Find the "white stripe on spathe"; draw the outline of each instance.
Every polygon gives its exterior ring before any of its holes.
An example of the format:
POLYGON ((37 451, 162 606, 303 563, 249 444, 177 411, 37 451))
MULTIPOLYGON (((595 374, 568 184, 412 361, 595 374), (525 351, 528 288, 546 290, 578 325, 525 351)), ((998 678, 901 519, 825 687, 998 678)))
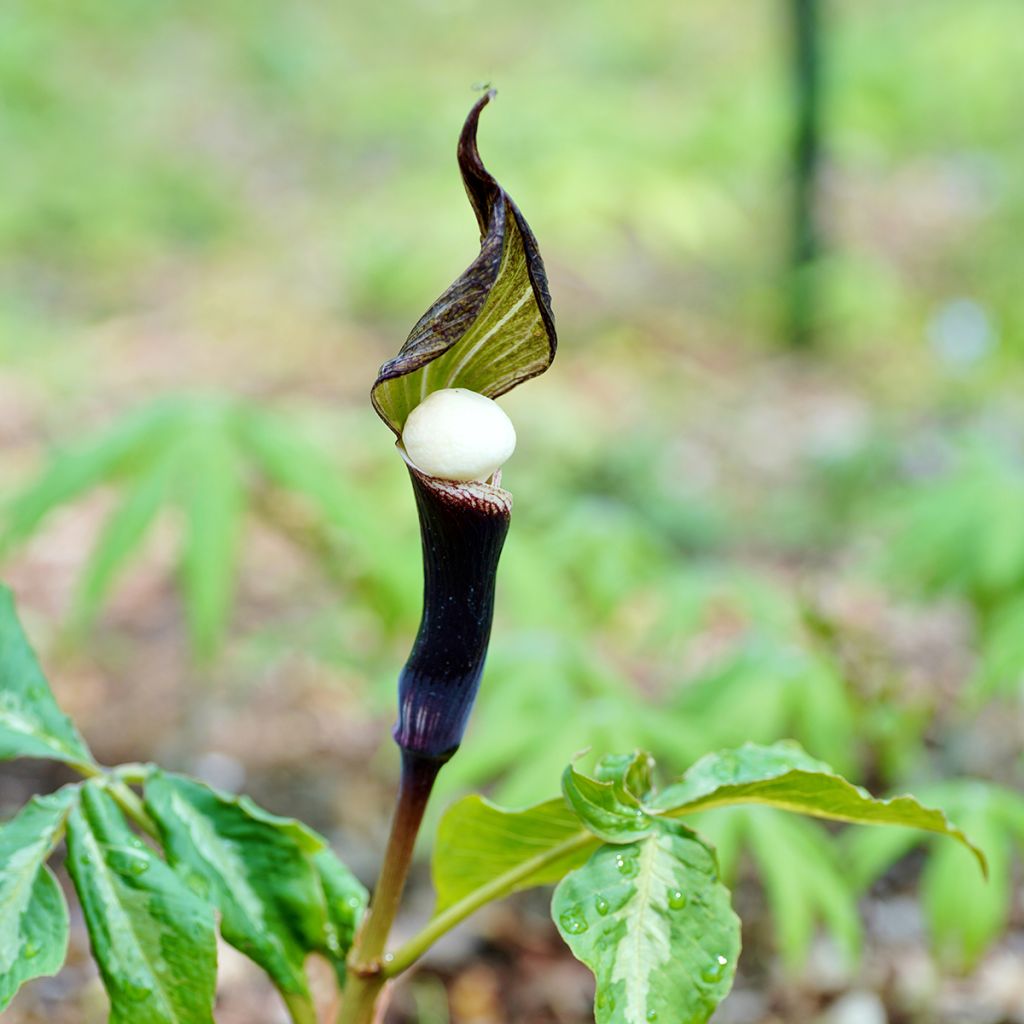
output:
POLYGON ((530 284, 520 299, 465 353, 449 374, 445 387, 451 387, 454 380, 461 371, 488 340, 517 313, 533 294, 532 284, 530 284))

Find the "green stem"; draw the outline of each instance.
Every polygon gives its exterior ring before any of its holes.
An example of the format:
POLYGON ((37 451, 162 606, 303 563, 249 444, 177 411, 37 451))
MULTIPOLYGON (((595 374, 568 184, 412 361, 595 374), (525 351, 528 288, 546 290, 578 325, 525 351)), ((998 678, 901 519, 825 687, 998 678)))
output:
POLYGON ((402 776, 381 873, 366 917, 349 956, 349 978, 337 1024, 373 1024, 378 1000, 387 978, 382 969, 382 962, 387 939, 398 911, 411 863, 416 840, 434 782, 443 762, 403 751, 402 776))
POLYGON ((140 797, 124 782, 108 775, 104 783, 107 790, 125 814, 129 817, 144 831, 153 838, 159 840, 160 836, 158 828, 146 810, 140 797))
POLYGON ((293 993, 281 993, 289 1015, 294 1024, 318 1024, 316 1013, 307 996, 293 993))
POLYGON ((541 854, 527 860, 465 896, 432 919, 427 926, 396 951, 383 965, 382 972, 386 978, 392 978, 408 969, 442 936, 485 904, 510 894, 520 883, 550 864, 589 845, 597 846, 599 842, 590 831, 584 831, 541 854))

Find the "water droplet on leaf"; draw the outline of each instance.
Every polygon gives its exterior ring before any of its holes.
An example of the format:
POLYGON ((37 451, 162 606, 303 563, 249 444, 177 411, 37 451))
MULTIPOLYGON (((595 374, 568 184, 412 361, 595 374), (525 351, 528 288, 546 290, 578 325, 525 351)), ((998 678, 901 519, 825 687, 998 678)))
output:
POLYGON ((563 913, 559 916, 559 921, 563 929, 568 933, 574 935, 580 934, 584 932, 589 928, 588 923, 578 908, 574 908, 563 913))
POLYGON ((658 1020, 658 1015, 657 1011, 652 1009, 647 1012, 645 1020, 649 1022, 654 1022, 658 1020))
POLYGON ((668 891, 668 904, 671 909, 679 910, 685 907, 688 901, 685 893, 678 889, 668 891))
POLYGON ((639 872, 639 864, 635 858, 617 854, 615 863, 617 868, 622 875, 627 878, 632 878, 637 876, 639 872))
POLYGON ((34 959, 41 951, 41 946, 34 942, 27 942, 23 948, 22 954, 25 959, 34 959))
POLYGON ((728 959, 720 955, 700 973, 703 981, 711 983, 720 981, 724 977, 728 963, 728 959))
POLYGON ((598 896, 595 901, 595 907, 598 913, 603 916, 607 915, 610 909, 610 905, 607 899, 601 896, 598 896))

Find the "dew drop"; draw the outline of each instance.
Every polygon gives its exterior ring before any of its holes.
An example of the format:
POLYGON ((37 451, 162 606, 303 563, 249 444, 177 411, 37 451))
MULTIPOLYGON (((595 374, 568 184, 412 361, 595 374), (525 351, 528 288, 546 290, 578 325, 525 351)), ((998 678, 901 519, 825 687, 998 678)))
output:
POLYGON ((577 907, 561 914, 559 920, 562 927, 567 933, 574 935, 580 934, 584 932, 588 929, 588 923, 577 907))
POLYGON ((668 897, 668 904, 671 909, 677 910, 685 908, 688 901, 685 893, 678 889, 669 890, 668 897))
POLYGON ((607 899, 602 896, 598 896, 595 901, 595 907, 598 913, 602 916, 607 915, 610 909, 610 905, 607 899))
POLYGON ((625 878, 633 878, 637 876, 639 872, 639 865, 636 859, 631 857, 627 857, 621 854, 617 854, 615 863, 618 870, 625 878))
POLYGON ((728 963, 728 959, 720 955, 700 973, 703 981, 711 983, 720 981, 725 974, 728 963))
POLYGON ((130 873, 136 876, 139 876, 145 873, 149 867, 148 861, 141 859, 137 859, 132 862, 130 866, 130 873))
POLYGON ((394 958, 394 954, 390 953, 385 953, 382 959, 382 963, 389 963, 393 962, 394 958))
POLYGON ((610 1012, 614 1011, 615 1007, 615 999, 613 994, 603 990, 599 990, 595 1001, 598 1009, 605 1009, 610 1012))
POLYGON ((358 910, 362 908, 362 901, 357 897, 354 896, 349 898, 347 902, 349 907, 354 910, 358 910))
POLYGON ((25 959, 34 959, 41 951, 41 947, 38 943, 32 942, 27 942, 22 950, 22 954, 25 959))
POLYGON ((645 1019, 649 1022, 654 1022, 658 1020, 658 1014, 656 1010, 652 1009, 647 1012, 645 1019))

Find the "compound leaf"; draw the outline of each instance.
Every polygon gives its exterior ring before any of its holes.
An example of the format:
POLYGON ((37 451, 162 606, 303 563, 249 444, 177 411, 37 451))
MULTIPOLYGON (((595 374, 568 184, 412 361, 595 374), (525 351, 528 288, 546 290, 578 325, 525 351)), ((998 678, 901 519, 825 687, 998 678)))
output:
POLYGON ((731 908, 728 890, 719 883, 714 856, 691 832, 678 826, 668 826, 631 845, 602 845, 583 866, 568 874, 556 888, 551 912, 562 936, 576 957, 588 965, 597 977, 595 1012, 597 1024, 646 1024, 653 1021, 695 1024, 706 1022, 730 989, 740 948, 740 925, 731 908))
POLYGON ((50 795, 33 798, 15 817, 0 828, 0 1012, 8 1005, 20 986, 32 978, 56 973, 63 965, 67 949, 69 926, 68 910, 61 888, 45 863, 59 837, 71 804, 77 794, 73 786, 50 795))
POLYGON ((17 618, 12 593, 0 585, 0 761, 21 757, 48 758, 91 769, 94 764, 92 757, 74 725, 60 710, 17 618))
POLYGON ((212 907, 190 890, 181 878, 132 833, 111 797, 95 781, 83 785, 80 803, 71 810, 67 824, 68 866, 84 913, 93 952, 111 1002, 110 1024, 213 1024, 212 1009, 216 983, 216 939, 212 907))

